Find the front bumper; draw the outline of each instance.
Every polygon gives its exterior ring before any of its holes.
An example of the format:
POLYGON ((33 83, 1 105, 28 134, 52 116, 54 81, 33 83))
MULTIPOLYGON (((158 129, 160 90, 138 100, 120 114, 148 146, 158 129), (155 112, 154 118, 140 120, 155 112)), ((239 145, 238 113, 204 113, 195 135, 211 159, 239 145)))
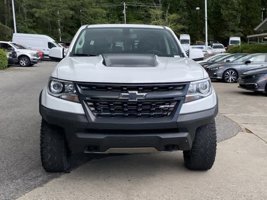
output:
POLYGON ((40 58, 39 60, 39 57, 30 57, 31 64, 35 64, 39 62, 40 58))
POLYGON ((89 122, 87 116, 83 114, 77 114, 53 110, 45 107, 40 104, 40 113, 43 119, 48 123, 64 129, 66 139, 70 150, 75 153, 80 152, 105 152, 111 148, 132 148, 153 147, 159 151, 180 150, 190 150, 194 139, 196 130, 200 127, 209 123, 214 119, 218 112, 218 105, 211 109, 199 112, 179 115, 178 120, 176 121, 164 121, 138 120, 125 120, 121 121, 118 119, 110 119, 106 121, 102 120, 97 120, 93 122, 89 122))
POLYGON ((239 82, 239 88, 240 88, 256 92, 265 92, 265 88, 267 83, 267 79, 263 77, 259 78, 245 78, 241 77, 238 82, 239 82))
POLYGON ((260 85, 257 83, 240 83, 239 85, 239 89, 240 88, 247 90, 258 92, 265 92, 265 88, 260 85))
POLYGON ((207 68, 206 70, 211 80, 212 79, 221 80, 222 78, 222 74, 224 73, 222 73, 218 70, 211 70, 207 68))

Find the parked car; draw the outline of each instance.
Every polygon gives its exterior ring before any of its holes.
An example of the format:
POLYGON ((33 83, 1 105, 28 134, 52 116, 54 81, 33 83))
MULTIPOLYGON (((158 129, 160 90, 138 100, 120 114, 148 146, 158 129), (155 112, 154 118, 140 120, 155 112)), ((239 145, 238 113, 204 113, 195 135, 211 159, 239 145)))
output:
POLYGON ((209 62, 201 64, 205 69, 211 66, 215 66, 220 65, 227 63, 230 63, 237 60, 238 59, 243 57, 247 55, 248 54, 242 53, 233 53, 235 54, 230 54, 223 56, 222 57, 217 59, 212 62, 209 62))
POLYGON ((246 71, 253 70, 251 69, 261 68, 267 65, 267 54, 265 53, 256 53, 258 54, 253 54, 245 56, 240 58, 231 63, 225 63, 217 64, 207 67, 206 69, 211 79, 223 80, 224 81, 230 83, 237 82, 238 79, 240 75, 246 71))
POLYGON ((30 66, 36 64, 39 60, 38 52, 33 50, 27 49, 23 46, 15 43, 4 41, 0 41, 0 48, 5 49, 7 52, 14 51, 16 52, 18 59, 18 64, 23 67, 30 66))
MULTIPOLYGON (((129 24, 111 25, 105 25, 86 25, 81 27, 76 34, 66 56, 57 66, 51 76, 47 85, 40 94, 40 112, 42 117, 41 134, 41 159, 43 168, 49 172, 69 171, 71 155, 80 152, 91 153, 122 151, 126 148, 152 148, 159 151, 183 150, 185 165, 190 170, 207 170, 211 168, 214 162, 216 153, 216 136, 215 117, 219 108, 215 91, 206 72, 200 65, 188 58, 174 32, 168 27, 145 25, 133 25, 129 24)), ((49 55, 62 59, 64 55, 61 48, 53 48, 49 55)), ((190 56, 195 55, 191 49, 190 56)))
POLYGON ((240 77, 239 82, 239 87, 244 89, 249 90, 256 92, 263 92, 267 94, 267 64, 266 67, 258 69, 251 70, 243 73, 240 77))
POLYGON ((226 50, 223 44, 219 43, 213 43, 211 47, 213 51, 214 54, 223 53, 227 52, 226 51, 226 50))
POLYGON ((210 55, 214 55, 213 49, 209 46, 208 45, 207 49, 205 45, 191 45, 191 48, 194 49, 201 49, 203 52, 205 57, 212 56, 210 55))
POLYGON ((56 47, 62 47, 62 46, 56 43, 54 39, 46 35, 34 34, 16 33, 13 34, 12 42, 22 45, 29 49, 36 50, 43 52, 44 56, 48 58, 50 49, 56 47))

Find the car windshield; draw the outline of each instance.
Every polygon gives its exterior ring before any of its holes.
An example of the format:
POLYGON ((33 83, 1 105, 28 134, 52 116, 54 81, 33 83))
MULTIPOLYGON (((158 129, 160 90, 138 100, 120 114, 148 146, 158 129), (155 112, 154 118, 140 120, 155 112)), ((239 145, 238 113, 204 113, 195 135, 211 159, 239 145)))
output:
POLYGON ((181 44, 189 44, 191 42, 187 39, 182 39, 180 40, 181 44))
POLYGON ((217 60, 222 58, 223 57, 230 56, 228 55, 223 55, 217 54, 219 55, 216 55, 212 57, 211 57, 206 61, 211 62, 217 61, 217 60))
POLYGON ((231 40, 230 43, 230 45, 239 45, 240 43, 240 41, 238 40, 231 40))
POLYGON ((12 43, 13 46, 15 46, 15 48, 20 49, 27 49, 23 46, 15 43, 12 43))
POLYGON ((224 46, 222 45, 213 45, 213 47, 211 48, 216 49, 224 49, 224 46))
POLYGON ((72 49, 70 56, 97 56, 103 54, 154 54, 158 56, 165 57, 184 56, 176 41, 171 32, 165 29, 143 28, 121 28, 86 28, 81 32, 72 49))
POLYGON ((240 57, 233 61, 236 62, 244 62, 252 58, 253 57, 255 56, 253 55, 242 55, 244 56, 240 57))
POLYGON ((228 55, 224 56, 216 60, 216 62, 222 62, 226 60, 234 58, 236 55, 228 55))

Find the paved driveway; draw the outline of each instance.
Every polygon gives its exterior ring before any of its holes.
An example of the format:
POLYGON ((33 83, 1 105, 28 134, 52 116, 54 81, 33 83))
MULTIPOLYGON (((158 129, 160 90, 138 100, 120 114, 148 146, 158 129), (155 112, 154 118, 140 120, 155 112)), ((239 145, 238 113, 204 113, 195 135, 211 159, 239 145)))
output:
POLYGON ((238 84, 228 84, 216 82, 213 84, 218 92, 220 102, 220 113, 230 118, 240 124, 244 128, 246 128, 248 132, 251 132, 256 135, 260 138, 267 143, 267 95, 252 92, 241 89, 238 88, 238 84))
MULTIPOLYGON (((75 199, 101 199, 157 199, 159 195, 164 199, 173 199, 186 197, 194 199, 195 195, 202 197, 214 197, 218 193, 218 197, 228 190, 232 191, 236 188, 239 194, 247 189, 240 189, 239 184, 244 182, 245 186, 252 189, 253 184, 259 179, 260 173, 267 173, 258 169, 255 162, 245 163, 254 159, 254 154, 256 150, 262 153, 256 157, 260 163, 266 153, 264 149, 264 143, 259 143, 260 139, 252 134, 241 134, 234 138, 220 144, 217 159, 215 166, 210 172, 202 173, 190 172, 183 168, 182 154, 180 152, 136 155, 111 156, 91 161, 69 174, 47 174, 41 169, 39 154, 39 135, 40 117, 38 113, 38 96, 40 91, 45 85, 50 74, 56 63, 44 62, 35 67, 29 68, 12 68, 5 71, 0 71, 0 92, 1 96, 0 101, 0 193, 0 199, 14 199, 28 192, 22 199, 75 199), (243 143, 249 143, 244 151, 243 143), (248 150, 256 145, 253 151, 248 150), (44 183, 45 187, 37 188, 44 183), (251 179, 251 183, 244 180, 251 179), (209 192, 204 191, 207 187, 209 192), (251 175, 245 177, 247 173, 251 175), (191 192, 194 188, 195 192, 191 192)), ((243 99, 243 93, 238 93, 239 89, 232 85, 227 90, 224 84, 215 84, 219 94, 221 105, 221 112, 226 113, 228 117, 241 116, 236 111, 241 110, 236 106, 233 112, 228 111, 228 103, 236 102, 234 96, 243 99), (230 88, 230 96, 227 96, 230 88), (225 106, 224 102, 228 102, 225 106)), ((226 117, 219 115, 217 119, 219 142, 231 137, 241 130, 238 126, 226 117)), ((258 187, 252 195, 266 195, 262 188, 258 187)), ((251 99, 250 105, 257 102, 253 96, 249 95, 251 99)), ((265 97, 261 96, 257 96, 262 104, 265 97)), ((261 129, 261 125, 254 128, 261 129)), ((259 185, 266 184, 266 180, 259 185)), ((230 192, 228 195, 236 196, 230 192)), ((77 159, 83 161, 83 158, 77 159)))

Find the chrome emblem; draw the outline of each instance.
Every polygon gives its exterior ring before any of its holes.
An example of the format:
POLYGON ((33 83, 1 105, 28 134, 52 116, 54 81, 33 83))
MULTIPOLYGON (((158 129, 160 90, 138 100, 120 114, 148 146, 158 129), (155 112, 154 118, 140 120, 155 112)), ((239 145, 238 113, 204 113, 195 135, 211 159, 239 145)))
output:
POLYGON ((128 93, 121 93, 119 98, 122 99, 124 99, 130 101, 136 101, 140 100, 145 99, 145 98, 147 94, 148 93, 140 93, 137 91, 128 91, 128 93))

